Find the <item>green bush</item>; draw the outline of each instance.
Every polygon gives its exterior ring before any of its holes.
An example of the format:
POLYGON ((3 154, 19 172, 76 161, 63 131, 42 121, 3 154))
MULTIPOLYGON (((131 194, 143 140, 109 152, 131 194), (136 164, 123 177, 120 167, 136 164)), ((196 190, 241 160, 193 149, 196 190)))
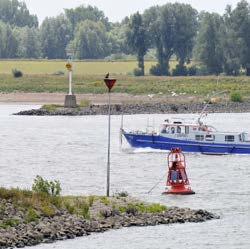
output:
POLYGON ((24 74, 20 71, 14 68, 13 70, 12 68, 12 73, 15 78, 22 77, 23 75, 24 74))
POLYGON ((135 68, 133 71, 134 76, 143 76, 144 74, 141 68, 135 68))
POLYGON ((232 93, 231 93, 230 97, 231 101, 236 102, 242 102, 243 98, 242 100, 242 94, 241 96, 240 92, 234 92, 232 93))
POLYGON ((159 64, 152 66, 150 69, 150 73, 151 75, 160 76, 162 75, 162 71, 160 65, 159 64))
POLYGON ((183 65, 179 65, 179 63, 174 70, 173 68, 172 75, 175 76, 187 76, 188 72, 187 67, 183 65))
POLYGON ((61 189, 60 182, 57 180, 51 181, 45 180, 40 176, 38 174, 34 180, 34 184, 32 186, 32 190, 37 193, 42 193, 53 196, 58 196, 60 195, 61 189))
POLYGON ((29 207, 27 214, 25 218, 25 223, 29 223, 34 221, 35 222, 39 221, 38 220, 38 215, 36 211, 34 209, 30 208, 29 207))

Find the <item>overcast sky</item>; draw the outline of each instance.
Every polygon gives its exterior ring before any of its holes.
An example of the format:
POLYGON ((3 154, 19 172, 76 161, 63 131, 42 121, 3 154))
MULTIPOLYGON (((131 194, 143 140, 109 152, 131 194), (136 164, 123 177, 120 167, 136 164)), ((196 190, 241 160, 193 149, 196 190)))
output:
POLYGON ((240 0, 173 0, 175 1, 167 0, 23 0, 32 14, 36 14, 38 17, 40 25, 46 16, 56 16, 63 12, 64 8, 74 8, 80 5, 86 5, 96 6, 100 11, 101 9, 111 22, 120 21, 125 17, 128 16, 138 11, 141 13, 146 9, 152 6, 157 5, 162 5, 168 2, 175 2, 188 3, 192 5, 193 7, 199 11, 204 10, 211 12, 224 13, 225 7, 229 4, 235 7, 240 0))

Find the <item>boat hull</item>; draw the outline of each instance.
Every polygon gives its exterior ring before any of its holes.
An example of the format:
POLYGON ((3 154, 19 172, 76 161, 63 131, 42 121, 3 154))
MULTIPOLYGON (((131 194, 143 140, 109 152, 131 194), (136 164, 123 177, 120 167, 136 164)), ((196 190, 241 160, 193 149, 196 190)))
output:
POLYGON ((149 147, 154 149, 167 150, 171 150, 171 148, 176 147, 181 148, 182 151, 187 152, 195 152, 207 154, 250 154, 250 143, 246 144, 226 143, 202 142, 191 141, 178 139, 174 139, 163 136, 151 134, 139 134, 122 132, 124 136, 128 142, 132 147, 141 148, 145 148, 149 147))

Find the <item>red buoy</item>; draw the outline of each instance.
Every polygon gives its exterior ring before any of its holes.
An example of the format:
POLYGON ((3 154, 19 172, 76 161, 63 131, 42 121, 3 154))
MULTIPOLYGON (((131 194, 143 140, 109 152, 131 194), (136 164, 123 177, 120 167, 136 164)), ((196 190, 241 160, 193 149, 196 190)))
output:
POLYGON ((169 168, 166 186, 170 186, 170 188, 166 188, 166 191, 161 194, 173 194, 184 195, 195 194, 195 192, 189 187, 185 187, 190 184, 189 183, 188 177, 186 173, 186 167, 185 156, 182 152, 180 148, 172 148, 169 154, 168 155, 168 168, 169 168))

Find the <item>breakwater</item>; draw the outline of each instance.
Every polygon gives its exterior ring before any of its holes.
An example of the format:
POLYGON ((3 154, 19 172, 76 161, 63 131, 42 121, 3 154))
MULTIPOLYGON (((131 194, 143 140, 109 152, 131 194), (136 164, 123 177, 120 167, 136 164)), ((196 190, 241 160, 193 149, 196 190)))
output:
POLYGON ((162 224, 169 224, 191 222, 202 222, 213 219, 218 219, 218 216, 205 210, 194 210, 187 208, 169 207, 164 210, 155 212, 143 211, 138 210, 138 205, 142 206, 141 202, 137 204, 132 205, 129 199, 122 198, 123 205, 123 211, 121 211, 122 208, 115 208, 101 202, 97 205, 93 205, 90 209, 91 216, 87 218, 82 215, 71 214, 69 211, 64 208, 55 208, 54 214, 49 216, 39 215, 38 219, 28 222, 26 221, 27 213, 19 208, 16 204, 11 201, 3 199, 0 199, 0 206, 2 211, 0 220, 5 221, 6 227, 2 225, 0 228, 0 249, 6 248, 21 247, 36 245, 42 243, 49 243, 60 240, 72 239, 77 237, 90 235, 92 233, 103 232, 112 229, 118 229, 123 227, 138 226, 152 226, 162 224))

